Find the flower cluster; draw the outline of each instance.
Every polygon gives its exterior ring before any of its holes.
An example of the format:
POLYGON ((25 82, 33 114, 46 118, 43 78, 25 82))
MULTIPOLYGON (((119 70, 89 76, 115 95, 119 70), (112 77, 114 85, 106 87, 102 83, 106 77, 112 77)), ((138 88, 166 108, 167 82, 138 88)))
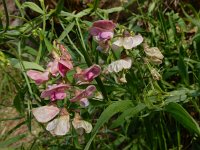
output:
MULTIPOLYGON (((116 35, 114 33, 115 27, 116 29, 116 24, 109 20, 100 20, 95 22, 94 22, 91 28, 89 29, 90 35, 92 35, 94 39, 98 44, 97 50, 98 49, 99 50, 107 53, 109 48, 113 50, 113 51, 117 51, 122 48, 126 50, 131 50, 131 49, 136 47, 142 43, 143 42, 143 38, 140 34, 132 36, 128 31, 124 30, 124 29, 120 31, 121 33, 120 35, 120 33, 116 35)), ((110 73, 119 73, 121 74, 117 82, 126 83, 126 80, 125 75, 123 71, 124 70, 130 69, 132 65, 132 58, 127 56, 122 58, 122 55, 120 59, 119 57, 118 60, 115 60, 111 62, 108 66, 106 70, 110 73)))
MULTIPOLYGON (((112 60, 110 64, 106 67, 105 73, 114 73, 114 78, 117 83, 127 83, 125 73, 126 70, 131 68, 132 64, 132 59, 130 55, 130 50, 134 48, 135 48, 142 43, 144 39, 143 38, 140 34, 133 35, 132 32, 128 32, 126 28, 119 28, 119 30, 117 30, 117 34, 116 35, 114 31, 116 30, 117 26, 113 21, 109 20, 101 20, 94 22, 92 26, 89 30, 90 35, 94 37, 92 38, 98 43, 97 50, 99 50, 102 52, 110 54, 109 53, 109 49, 113 50, 112 51, 111 55, 113 55, 113 53, 120 53, 119 57, 114 56, 114 60, 112 60)), ((160 51, 157 47, 149 47, 145 42, 144 45, 144 51, 147 57, 144 59, 151 63, 156 64, 161 64, 164 57, 160 51)), ((152 75, 154 80, 159 80, 162 78, 161 77, 157 71, 157 75, 155 72, 156 69, 151 70, 150 68, 150 71, 152 75)))
MULTIPOLYGON (((65 80, 64 79, 68 72, 74 68, 72 60, 70 53, 66 50, 64 46, 60 44, 56 44, 56 48, 52 51, 53 57, 53 61, 48 63, 46 70, 42 72, 41 71, 31 70, 27 71, 28 77, 35 81, 36 85, 40 85, 47 82, 52 78, 57 77, 63 78, 63 80, 58 80, 58 82, 54 84, 50 85, 44 90, 41 93, 41 98, 50 99, 51 104, 44 106, 39 107, 32 110, 34 116, 38 122, 45 123, 49 122, 45 128, 53 135, 64 135, 68 133, 70 129, 70 117, 69 113, 66 108, 61 108, 57 107, 55 102, 58 100, 62 100, 69 97, 69 101, 73 103, 77 102, 83 107, 87 107, 89 104, 88 98, 90 98, 96 90, 96 88, 94 85, 90 85, 84 89, 77 89, 74 85, 72 86, 70 82, 65 80), (70 98, 71 95, 75 96, 70 98)), ((77 86, 81 84, 88 84, 101 73, 101 67, 95 64, 90 67, 83 70, 79 68, 76 68, 76 73, 73 75, 77 86)), ((81 119, 80 115, 77 112, 72 122, 73 127, 78 130, 81 128, 85 129, 85 132, 88 133, 92 131, 92 125, 88 122, 81 119)))

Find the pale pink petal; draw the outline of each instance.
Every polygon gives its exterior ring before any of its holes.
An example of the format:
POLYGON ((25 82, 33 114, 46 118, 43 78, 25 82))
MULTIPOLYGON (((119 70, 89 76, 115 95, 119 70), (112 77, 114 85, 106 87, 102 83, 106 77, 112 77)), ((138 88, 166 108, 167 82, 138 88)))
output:
POLYGON ((141 35, 138 35, 131 37, 132 36, 128 37, 124 37, 123 45, 125 49, 131 49, 139 45, 143 42, 143 37, 141 35))
POLYGON ((57 76, 58 74, 58 70, 59 72, 58 67, 58 62, 59 61, 55 60, 54 61, 49 63, 48 66, 49 69, 51 74, 54 76, 57 76))
POLYGON ((75 117, 72 122, 72 124, 76 131, 81 135, 84 134, 80 131, 83 131, 80 129, 84 129, 85 131, 85 133, 90 133, 92 131, 92 127, 91 123, 90 123, 86 121, 81 119, 80 115, 77 113, 76 112, 75 117))
POLYGON ((61 115, 58 119, 54 119, 52 122, 48 123, 47 127, 46 128, 52 135, 56 135, 60 136, 65 135, 69 132, 70 128, 70 121, 69 123, 70 118, 69 115, 63 115, 62 117, 61 115))
POLYGON ((56 107, 52 105, 50 106, 44 106, 36 108, 34 108, 33 107, 32 112, 34 116, 38 122, 45 123, 49 121, 55 117, 60 111, 59 108, 56 107))
POLYGON ((113 72, 117 73, 123 70, 124 69, 130 69, 132 64, 132 62, 131 58, 127 57, 129 58, 122 59, 115 61, 108 65, 108 70, 111 74, 113 72))
POLYGON ((113 41, 113 45, 115 45, 119 47, 123 46, 124 39, 122 38, 124 37, 119 37, 114 43, 113 41))
POLYGON ((29 77, 33 80, 34 80, 37 85, 38 83, 38 85, 43 83, 49 80, 49 72, 45 71, 46 72, 42 72, 34 70, 31 70, 27 71, 28 78, 29 77))
POLYGON ((113 32, 101 32, 103 33, 99 34, 100 39, 109 39, 113 38, 113 34, 114 36, 113 32))

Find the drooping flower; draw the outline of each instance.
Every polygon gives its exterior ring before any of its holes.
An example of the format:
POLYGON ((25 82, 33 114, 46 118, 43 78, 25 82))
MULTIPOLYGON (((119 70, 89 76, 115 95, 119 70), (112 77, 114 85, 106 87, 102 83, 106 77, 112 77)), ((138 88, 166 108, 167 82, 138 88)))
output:
POLYGON ((100 74, 101 70, 100 66, 95 64, 90 67, 84 70, 82 70, 79 68, 78 67, 77 72, 74 76, 75 79, 77 79, 79 84, 84 83, 90 82, 100 74))
POLYGON ((132 36, 128 35, 122 36, 124 37, 120 37, 112 44, 113 46, 111 47, 118 47, 114 49, 117 49, 119 47, 124 47, 126 49, 131 49, 138 46, 139 45, 143 42, 143 38, 140 34, 138 35, 132 36))
POLYGON ((132 64, 132 62, 131 58, 128 57, 126 58, 115 61, 108 65, 108 68, 107 68, 110 73, 114 72, 117 73, 123 70, 124 69, 130 69, 132 64))
POLYGON ((45 123, 53 119, 60 111, 60 109, 55 106, 51 105, 49 106, 44 106, 36 108, 34 108, 33 107, 32 112, 34 116, 38 122, 45 123))
POLYGON ((105 51, 104 52, 108 50, 110 46, 109 43, 110 39, 112 39, 114 34, 114 30, 116 26, 116 24, 109 20, 101 20, 94 22, 92 26, 89 30, 90 36, 91 34, 94 38, 94 40, 100 45, 97 48, 97 50, 101 51, 105 51))
POLYGON ((69 132, 70 128, 70 118, 69 114, 65 108, 64 107, 61 111, 61 112, 60 116, 47 124, 46 129, 48 131, 53 135, 56 135, 60 136, 65 135, 69 132))
POLYGON ((75 94, 75 98, 74 96, 71 100, 70 98, 70 102, 79 102, 81 106, 86 107, 90 104, 89 103, 88 98, 92 96, 94 92, 95 90, 96 92, 96 87, 93 85, 88 86, 85 90, 80 91, 82 90, 77 90, 75 94))
POLYGON ((48 89, 44 90, 41 94, 41 98, 45 98, 48 97, 52 100, 51 101, 59 100, 63 99, 67 96, 65 90, 69 88, 69 85, 61 83, 62 84, 55 84, 48 87, 48 89))
POLYGON ((84 132, 85 130, 85 133, 90 133, 92 131, 92 127, 91 123, 90 123, 86 121, 81 119, 80 115, 77 113, 76 113, 74 118, 72 122, 72 124, 75 129, 79 134, 80 135, 82 135, 84 132))
POLYGON ((49 71, 50 71, 53 76, 57 76, 58 72, 63 78, 69 70, 73 69, 73 63, 72 65, 71 55, 69 53, 62 44, 58 44, 58 49, 59 49, 61 54, 56 54, 58 53, 54 51, 52 52, 54 59, 54 61, 49 63, 48 66, 49 71))
POLYGON ((162 60, 164 57, 160 51, 157 47, 150 47, 149 49, 148 45, 145 45, 144 48, 144 50, 146 54, 150 61, 156 64, 161 64, 162 62, 162 60))
POLYGON ((108 40, 112 38, 113 37, 113 33, 116 26, 114 22, 113 24, 113 21, 107 20, 98 20, 100 21, 95 21, 92 26, 89 30, 89 32, 92 36, 96 37, 96 39, 100 41, 104 40, 108 40))
POLYGON ((152 76, 154 80, 160 80, 161 78, 161 76, 155 68, 151 69, 153 70, 150 70, 152 76))
POLYGON ((42 72, 34 70, 31 70, 27 71, 27 73, 28 77, 35 81, 36 84, 39 85, 49 80, 49 72, 48 71, 42 72))

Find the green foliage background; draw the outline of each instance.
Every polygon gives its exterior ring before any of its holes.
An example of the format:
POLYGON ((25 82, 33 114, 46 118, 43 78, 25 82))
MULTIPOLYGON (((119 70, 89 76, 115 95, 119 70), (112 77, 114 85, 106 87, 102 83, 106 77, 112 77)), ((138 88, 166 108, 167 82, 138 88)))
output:
MULTIPOLYGON (((200 80, 200 11, 194 8, 188 3, 179 3, 177 7, 174 1, 170 2, 161 0, 143 1, 130 0, 126 3, 121 3, 119 7, 105 8, 100 8, 101 0, 95 0, 84 9, 78 11, 74 11, 64 6, 64 0, 59 0, 55 8, 48 9, 43 0, 40 0, 36 3, 30 1, 22 2, 15 0, 15 3, 20 12, 19 16, 10 16, 4 8, 6 21, 4 25, 1 18, 0 33, 0 72, 0 97, 1 109, 9 107, 15 107, 20 114, 15 118, 0 119, 0 121, 25 119, 0 137, 0 148, 14 147, 20 149, 108 149, 139 150, 147 149, 151 150, 164 149, 200 149, 200 117, 199 100, 200 92, 199 88, 200 80), (133 67, 126 73, 127 84, 116 84, 113 77, 102 74, 95 82, 98 89, 104 96, 103 102, 93 99, 90 100, 91 104, 87 110, 80 110, 84 118, 92 123, 94 127, 91 134, 85 136, 84 144, 80 144, 78 135, 74 132, 62 137, 54 137, 44 130, 44 126, 40 124, 36 128, 42 128, 39 133, 33 135, 31 142, 24 144, 12 145, 24 138, 33 131, 36 127, 31 125, 34 120, 31 111, 32 108, 49 103, 40 99, 40 93, 38 87, 27 77, 26 72, 29 69, 44 70, 43 66, 50 60, 50 54, 53 47, 52 43, 55 39, 59 42, 64 44, 71 53, 76 66, 89 66, 95 63, 98 65, 101 58, 107 65, 112 58, 96 50, 97 43, 88 44, 88 29, 94 21, 101 19, 112 19, 116 21, 118 16, 118 23, 122 26, 126 26, 129 30, 142 35, 150 46, 159 48, 165 57, 163 63, 159 66, 152 65, 148 67, 143 60, 145 56, 142 46, 140 46, 130 52, 133 59, 133 67), (149 68, 157 68, 162 76, 161 81, 156 81, 152 79, 149 68), (28 127, 29 131, 13 137, 12 133, 24 124, 28 127), (9 26, 9 17, 21 19, 22 24, 15 27, 9 26), (36 14, 32 18, 27 13, 28 10, 36 14)), ((71 78, 70 74, 67 78, 71 78)))

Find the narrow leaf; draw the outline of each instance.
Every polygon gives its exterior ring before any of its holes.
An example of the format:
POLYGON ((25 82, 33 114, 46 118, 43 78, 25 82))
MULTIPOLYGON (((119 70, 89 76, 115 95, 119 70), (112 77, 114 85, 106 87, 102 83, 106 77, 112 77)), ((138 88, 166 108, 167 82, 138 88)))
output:
POLYGON ((126 110, 112 123, 111 128, 115 128, 121 125, 125 120, 126 119, 127 119, 136 115, 143 110, 146 106, 142 103, 138 104, 137 106, 133 107, 130 108, 126 110))
POLYGON ((0 142, 0 147, 3 148, 8 148, 9 145, 14 143, 20 140, 26 136, 25 134, 20 134, 22 135, 18 135, 7 140, 0 142))
POLYGON ((113 103, 106 108, 101 115, 96 124, 91 134, 91 137, 87 144, 85 148, 85 150, 88 150, 92 142, 100 127, 105 123, 114 115, 127 109, 128 108, 132 107, 133 106, 131 101, 129 100, 126 100, 122 101, 118 101, 113 103))
POLYGON ((200 137, 200 128, 198 124, 186 110, 180 105, 176 103, 172 102, 170 103, 165 107, 166 111, 170 113, 176 120, 186 128, 191 131, 199 135, 200 137))
POLYGON ((31 2, 24 2, 22 6, 23 8, 27 7, 33 10, 34 11, 35 11, 41 14, 44 14, 43 10, 37 5, 35 3, 31 2))
MULTIPOLYGON (((44 68, 36 63, 32 62, 24 61, 22 61, 23 64, 25 69, 28 70, 33 69, 37 70, 44 71, 44 68)), ((11 58, 10 61, 13 67, 20 69, 21 69, 19 60, 14 58, 11 58)))
POLYGON ((73 23, 70 23, 62 33, 58 39, 57 41, 60 42, 64 39, 73 28, 75 24, 75 22, 71 22, 73 23))

